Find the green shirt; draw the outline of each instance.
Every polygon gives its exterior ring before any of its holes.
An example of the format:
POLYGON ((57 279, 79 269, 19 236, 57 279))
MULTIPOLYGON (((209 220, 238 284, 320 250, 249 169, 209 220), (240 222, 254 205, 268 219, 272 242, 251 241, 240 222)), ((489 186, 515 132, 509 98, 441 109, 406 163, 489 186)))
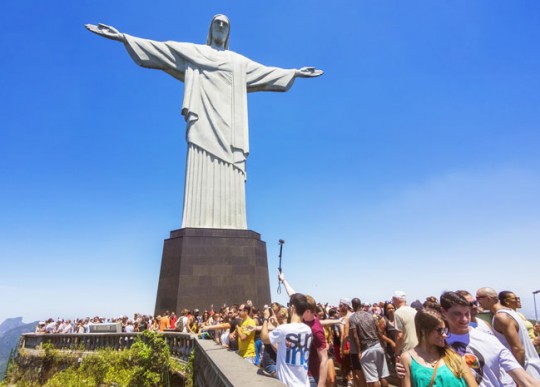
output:
MULTIPOLYGON (((432 378, 434 369, 420 364, 412 356, 411 367, 411 381, 413 387, 425 387, 429 385, 432 378)), ((433 386, 454 387, 466 387, 467 385, 463 378, 457 378, 446 365, 443 363, 438 366, 433 386)))

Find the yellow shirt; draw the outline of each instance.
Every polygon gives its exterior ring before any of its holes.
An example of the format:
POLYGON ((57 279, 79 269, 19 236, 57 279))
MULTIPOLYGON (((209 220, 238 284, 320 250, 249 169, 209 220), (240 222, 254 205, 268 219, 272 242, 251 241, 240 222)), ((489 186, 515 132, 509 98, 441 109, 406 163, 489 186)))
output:
POLYGON ((243 334, 247 336, 245 340, 241 340, 239 336, 238 341, 238 354, 245 358, 252 357, 256 357, 255 342, 255 330, 250 330, 246 327, 251 326, 255 328, 256 324, 253 319, 249 317, 241 323, 240 328, 243 334))

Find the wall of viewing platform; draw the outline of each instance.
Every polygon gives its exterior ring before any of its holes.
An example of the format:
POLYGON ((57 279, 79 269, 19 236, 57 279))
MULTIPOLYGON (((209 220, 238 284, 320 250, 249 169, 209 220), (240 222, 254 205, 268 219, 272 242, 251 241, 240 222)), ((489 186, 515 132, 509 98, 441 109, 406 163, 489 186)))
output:
MULTIPOLYGON (((276 379, 263 375, 259 368, 254 366, 236 354, 210 340, 199 339, 196 335, 173 332, 163 332, 162 334, 168 346, 172 357, 182 362, 187 362, 192 351, 195 351, 193 368, 194 372, 193 379, 195 386, 205 387, 260 386, 264 387, 283 386, 283 384, 276 379)), ((78 351, 89 352, 106 348, 112 348, 120 351, 129 348, 140 333, 90 333, 88 334, 23 334, 19 342, 18 351, 26 350, 26 355, 35 351, 36 357, 44 343, 49 343, 56 349, 63 351, 78 351)))

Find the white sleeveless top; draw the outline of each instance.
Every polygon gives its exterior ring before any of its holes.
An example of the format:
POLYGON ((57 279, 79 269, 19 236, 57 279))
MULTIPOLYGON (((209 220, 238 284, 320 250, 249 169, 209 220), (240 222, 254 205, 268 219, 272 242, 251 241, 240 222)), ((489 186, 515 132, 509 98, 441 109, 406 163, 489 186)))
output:
MULTIPOLYGON (((519 327, 518 332, 519 337, 525 351, 525 365, 524 367, 527 372, 537 380, 540 380, 540 358, 531 340, 528 335, 527 329, 523 321, 516 312, 510 309, 502 309, 496 312, 499 313, 505 313, 514 319, 518 326, 519 327)), ((504 335, 494 329, 495 336, 500 340, 502 344, 510 350, 511 349, 504 335)), ((494 319, 493 317, 492 325, 494 326, 494 319)))

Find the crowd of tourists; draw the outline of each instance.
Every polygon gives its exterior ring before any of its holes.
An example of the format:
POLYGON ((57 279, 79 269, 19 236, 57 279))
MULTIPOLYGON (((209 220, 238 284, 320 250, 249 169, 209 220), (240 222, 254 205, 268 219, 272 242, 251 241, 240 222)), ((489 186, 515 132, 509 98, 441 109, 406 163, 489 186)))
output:
POLYGON ((171 327, 169 325, 163 326, 160 322, 161 316, 154 317, 149 315, 135 314, 133 318, 122 315, 117 317, 109 318, 101 317, 97 316, 92 318, 88 317, 84 318, 78 318, 73 320, 60 318, 54 319, 50 318, 44 321, 38 322, 35 329, 35 333, 40 334, 80 334, 91 333, 91 326, 105 324, 118 324, 122 332, 127 333, 141 332, 147 330, 162 331, 171 327))
POLYGON ((131 319, 125 316, 109 319, 98 317, 64 321, 60 319, 41 322, 35 330, 39 333, 89 333, 91 324, 118 323, 124 332, 140 332, 146 330, 194 333, 205 339, 210 339, 236 353, 268 376, 277 378, 289 386, 336 386, 338 382, 351 386, 388 386, 388 377, 393 373, 402 386, 540 386, 540 323, 528 321, 519 311, 521 307, 519 296, 510 291, 497 292, 490 288, 480 288, 474 293, 462 290, 444 292, 439 298, 431 296, 423 302, 417 300, 408 305, 404 291, 395 291, 389 301, 370 304, 361 302, 359 298, 341 298, 336 306, 318 303, 311 296, 296 292, 280 272, 280 279, 291 299, 286 307, 275 302, 257 309, 249 300, 242 304, 204 310, 181 310, 178 315, 168 311, 155 317, 137 314, 131 319))

